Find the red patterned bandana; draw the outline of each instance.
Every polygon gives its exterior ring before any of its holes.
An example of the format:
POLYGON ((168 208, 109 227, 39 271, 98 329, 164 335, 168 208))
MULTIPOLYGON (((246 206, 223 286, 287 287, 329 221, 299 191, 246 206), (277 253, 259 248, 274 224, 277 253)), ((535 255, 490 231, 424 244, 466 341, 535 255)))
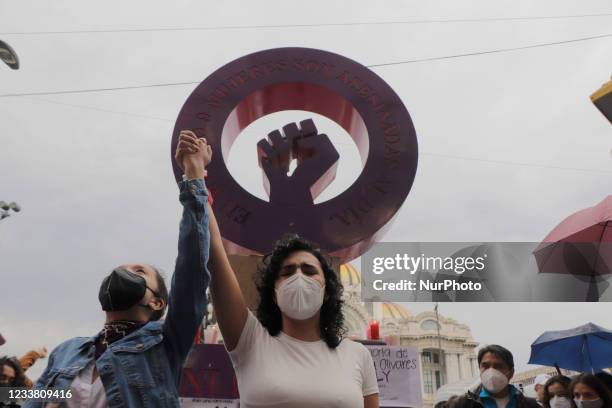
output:
POLYGON ((113 321, 105 323, 104 327, 97 337, 95 342, 96 352, 96 359, 100 357, 106 350, 109 345, 118 340, 119 340, 144 326, 147 322, 125 321, 113 321))

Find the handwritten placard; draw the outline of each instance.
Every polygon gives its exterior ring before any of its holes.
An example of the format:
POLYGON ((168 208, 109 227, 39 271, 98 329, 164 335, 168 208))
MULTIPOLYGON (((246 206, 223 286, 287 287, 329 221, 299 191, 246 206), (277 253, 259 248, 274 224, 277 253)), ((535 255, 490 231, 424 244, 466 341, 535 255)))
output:
POLYGON ((367 347, 372 355, 377 377, 380 392, 379 397, 381 407, 405 407, 422 408, 421 380, 419 353, 417 347, 388 346, 368 345, 367 347))

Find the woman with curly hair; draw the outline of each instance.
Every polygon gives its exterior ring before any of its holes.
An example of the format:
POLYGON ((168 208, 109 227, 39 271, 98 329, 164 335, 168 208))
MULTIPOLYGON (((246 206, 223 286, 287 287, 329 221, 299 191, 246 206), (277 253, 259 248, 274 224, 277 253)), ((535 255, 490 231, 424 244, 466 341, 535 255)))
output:
POLYGON ((0 387, 31 387, 31 382, 29 382, 21 365, 19 360, 15 357, 4 356, 0 358, 0 387))
POLYGON ((237 375, 241 407, 248 408, 310 408, 323 407, 352 408, 379 408, 376 374, 370 353, 363 345, 344 338, 342 306, 342 286, 323 253, 311 243, 297 236, 288 237, 278 242, 272 253, 265 257, 258 284, 260 301, 255 316, 247 307, 237 280, 226 255, 217 223, 213 214, 209 208, 211 241, 209 266, 212 278, 210 288, 218 324, 237 375))

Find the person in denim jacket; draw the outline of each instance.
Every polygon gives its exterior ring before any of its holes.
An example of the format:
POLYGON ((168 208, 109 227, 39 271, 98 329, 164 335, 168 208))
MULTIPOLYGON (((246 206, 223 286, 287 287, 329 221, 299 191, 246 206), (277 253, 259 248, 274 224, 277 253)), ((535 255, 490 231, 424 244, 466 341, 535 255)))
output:
POLYGON ((35 389, 58 388, 71 390, 72 397, 62 402, 46 402, 28 401, 24 406, 29 408, 40 407, 179 407, 178 388, 182 367, 206 310, 206 290, 210 281, 210 274, 207 268, 210 242, 208 192, 204 182, 205 166, 211 161, 212 151, 204 139, 198 139, 192 132, 182 131, 175 157, 185 174, 185 180, 179 184, 183 213, 180 225, 178 244, 178 255, 169 295, 159 271, 147 264, 127 264, 114 269, 103 281, 99 293, 99 300, 106 313, 106 322, 102 331, 93 337, 79 337, 68 340, 56 347, 49 356, 48 366, 35 384, 35 389), (167 306, 166 320, 161 319, 167 306))

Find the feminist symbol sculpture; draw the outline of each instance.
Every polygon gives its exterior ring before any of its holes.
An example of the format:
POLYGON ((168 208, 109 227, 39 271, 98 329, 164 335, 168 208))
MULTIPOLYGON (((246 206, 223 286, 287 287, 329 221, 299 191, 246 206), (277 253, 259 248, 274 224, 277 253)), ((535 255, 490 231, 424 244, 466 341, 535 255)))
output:
MULTIPOLYGON (((207 183, 214 196, 214 207, 223 237, 233 254, 267 253, 284 233, 297 233, 314 242, 341 262, 346 262, 360 255, 383 235, 409 193, 416 174, 418 151, 416 135, 410 116, 397 94, 376 74, 357 62, 331 52, 306 48, 278 48, 246 55, 223 66, 206 78, 193 92, 182 107, 174 128, 171 151, 175 150, 180 130, 189 129, 206 138, 216 152, 208 171, 207 183), (313 200, 334 179, 338 155, 326 135, 319 135, 311 119, 290 125, 269 134, 269 140, 258 143, 259 164, 265 176, 264 183, 270 202, 254 197, 234 180, 225 164, 234 141, 249 124, 266 115, 284 110, 298 110, 317 113, 337 122, 353 139, 360 153, 363 167, 357 180, 346 190, 330 200, 313 204, 313 200), (294 173, 287 176, 289 162, 295 158, 299 163, 294 173)), ((182 176, 180 168, 173 162, 174 171, 177 182, 182 176)))

